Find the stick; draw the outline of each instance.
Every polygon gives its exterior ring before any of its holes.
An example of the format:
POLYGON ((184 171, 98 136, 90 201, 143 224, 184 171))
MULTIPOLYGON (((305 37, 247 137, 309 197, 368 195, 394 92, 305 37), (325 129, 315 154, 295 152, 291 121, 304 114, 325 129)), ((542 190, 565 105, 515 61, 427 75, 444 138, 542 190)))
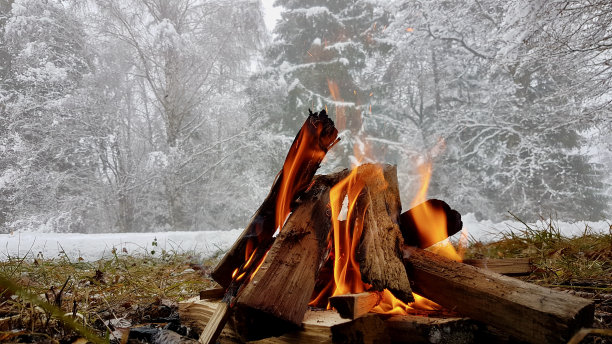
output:
POLYGON ((461 314, 493 326, 521 340, 536 343, 566 343, 580 327, 593 325, 594 306, 591 301, 539 286, 464 264, 453 261, 424 250, 412 247, 404 247, 404 262, 415 292, 461 314))

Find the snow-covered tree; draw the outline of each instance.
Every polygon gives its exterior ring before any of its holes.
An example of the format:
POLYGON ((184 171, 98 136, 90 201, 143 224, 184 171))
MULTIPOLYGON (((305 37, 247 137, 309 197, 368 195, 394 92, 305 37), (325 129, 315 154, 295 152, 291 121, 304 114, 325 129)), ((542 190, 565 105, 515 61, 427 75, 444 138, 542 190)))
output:
MULTIPOLYGON (((437 140, 444 139, 446 149, 434 170, 433 193, 447 199, 465 212, 471 211, 487 217, 496 217, 509 210, 531 217, 539 213, 553 210, 569 217, 602 217, 605 204, 601 194, 601 177, 590 162, 579 150, 583 144, 580 133, 585 127, 577 125, 583 105, 581 98, 566 91, 576 76, 573 70, 560 70, 549 61, 533 58, 532 51, 506 24, 516 18, 513 6, 484 1, 429 3, 407 1, 390 4, 394 17, 386 32, 386 42, 394 42, 393 53, 383 80, 387 86, 380 102, 389 117, 408 131, 410 127, 418 128, 421 138, 420 146, 424 152, 436 146, 437 140)), ((529 14, 529 6, 524 9, 529 14)))
POLYGON ((35 226, 62 227, 66 230, 82 230, 87 224, 85 213, 92 205, 87 199, 89 183, 94 176, 88 145, 84 141, 79 115, 75 110, 74 95, 81 86, 83 76, 92 70, 85 49, 85 35, 81 24, 61 3, 52 1, 17 1, 13 3, 9 17, 3 28, 3 42, 11 60, 4 73, 3 83, 11 86, 2 93, 3 129, 1 140, 2 154, 1 172, 4 192, 12 209, 12 214, 7 220, 12 221, 14 229, 20 226, 35 226))

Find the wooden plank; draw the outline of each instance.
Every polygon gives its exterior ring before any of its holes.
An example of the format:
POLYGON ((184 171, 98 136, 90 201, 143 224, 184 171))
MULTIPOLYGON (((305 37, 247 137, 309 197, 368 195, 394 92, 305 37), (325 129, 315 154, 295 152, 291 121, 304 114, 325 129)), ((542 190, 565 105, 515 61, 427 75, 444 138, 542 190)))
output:
POLYGON ((315 286, 318 270, 327 257, 327 248, 331 227, 331 220, 328 208, 330 188, 347 175, 349 171, 345 171, 326 176, 316 176, 314 183, 310 188, 300 199, 300 203, 290 216, 266 257, 263 263, 252 278, 236 298, 236 312, 249 311, 246 309, 255 309, 266 313, 299 326, 302 322, 315 286))
POLYGON ((222 299, 225 293, 225 288, 220 287, 218 288, 213 288, 200 291, 200 299, 222 299))
POLYGON ((342 318, 352 319, 353 320, 366 314, 376 305, 380 302, 381 297, 379 293, 371 292, 363 292, 363 293, 334 296, 329 299, 331 306, 336 309, 342 318))
POLYGON ((530 258, 508 258, 504 259, 467 259, 463 260, 463 263, 469 265, 477 267, 497 273, 505 275, 510 275, 514 276, 523 275, 529 275, 534 269, 530 258))
MULTIPOLYGON (((328 118, 327 113, 323 110, 319 113, 311 113, 296 136, 290 148, 282 169, 275 180, 269 193, 243 232, 215 268, 211 275, 215 281, 227 289, 232 281, 232 275, 235 270, 241 268, 248 258, 249 252, 255 247, 264 252, 268 250, 273 241, 273 236, 277 228, 276 222, 279 217, 283 219, 289 214, 292 202, 307 189, 316 171, 327 152, 337 141, 337 131, 332 120, 328 118), (281 205, 283 214, 277 214, 277 205, 281 205)), ((260 262, 256 261, 254 266, 260 262)))
POLYGON ((229 305, 225 302, 218 302, 216 309, 210 318, 208 322, 199 339, 199 343, 204 344, 212 344, 216 343, 219 336, 224 327, 226 322, 229 315, 229 305))
POLYGON ((463 315, 493 326, 519 339, 533 343, 565 343, 582 327, 588 327, 593 323, 594 307, 593 302, 558 291, 542 287, 489 271, 453 261, 424 250, 412 247, 404 247, 404 261, 415 292, 463 315))

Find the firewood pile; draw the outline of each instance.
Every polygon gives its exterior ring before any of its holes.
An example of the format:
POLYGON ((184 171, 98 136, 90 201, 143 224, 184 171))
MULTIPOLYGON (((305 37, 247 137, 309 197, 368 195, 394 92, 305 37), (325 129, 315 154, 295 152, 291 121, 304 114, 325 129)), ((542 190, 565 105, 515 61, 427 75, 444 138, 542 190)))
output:
POLYGON ((592 325, 594 305, 588 300, 524 282, 486 269, 487 263, 473 261, 470 265, 436 254, 426 249, 462 229, 461 215, 441 200, 427 200, 402 213, 396 170, 392 165, 365 164, 329 175, 315 175, 325 155, 338 141, 336 128, 323 109, 319 114, 311 112, 291 146, 282 169, 277 176, 269 193, 241 235, 219 263, 211 275, 221 287, 179 305, 181 320, 203 330, 200 343, 229 342, 298 342, 323 343, 338 342, 353 343, 388 342, 465 343, 489 341, 523 341, 535 343, 565 343, 582 327, 592 325), (424 235, 434 226, 444 226, 442 234, 424 235))

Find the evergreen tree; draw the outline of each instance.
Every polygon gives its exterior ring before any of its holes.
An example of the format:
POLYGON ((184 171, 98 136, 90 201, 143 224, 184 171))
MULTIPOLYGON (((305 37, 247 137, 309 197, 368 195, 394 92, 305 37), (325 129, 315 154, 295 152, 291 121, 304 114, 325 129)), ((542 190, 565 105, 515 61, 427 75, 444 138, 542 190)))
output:
POLYGON ((306 1, 278 0, 275 5, 283 6, 282 18, 276 27, 274 41, 266 53, 268 67, 259 78, 267 80, 272 84, 280 84, 281 91, 286 90, 284 97, 277 109, 273 109, 269 114, 271 130, 293 137, 303 122, 309 108, 317 111, 326 108, 332 117, 341 133, 342 143, 332 151, 328 160, 339 160, 347 157, 352 149, 357 132, 362 129, 363 118, 369 111, 370 95, 374 89, 367 82, 368 63, 373 56, 386 47, 374 39, 375 33, 386 25, 388 15, 367 1, 330 1, 312 0, 306 1))

